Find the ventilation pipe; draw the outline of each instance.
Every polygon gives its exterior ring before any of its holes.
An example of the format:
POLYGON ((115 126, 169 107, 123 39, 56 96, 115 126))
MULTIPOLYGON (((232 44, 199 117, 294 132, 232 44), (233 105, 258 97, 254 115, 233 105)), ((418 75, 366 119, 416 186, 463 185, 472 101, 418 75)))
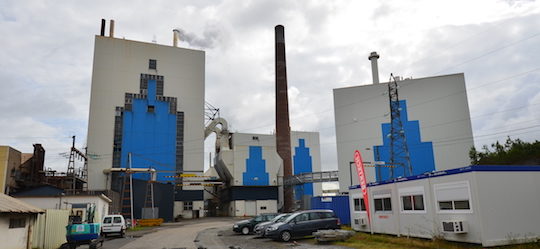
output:
POLYGON ((109 37, 113 38, 114 36, 114 24, 115 24, 114 20, 111 19, 110 22, 109 37))
POLYGON ((101 19, 101 27, 100 36, 105 36, 105 29, 106 21, 105 19, 101 19))
POLYGON ((378 65, 377 61, 379 57, 380 56, 376 53, 378 52, 371 52, 370 56, 368 58, 371 62, 372 71, 373 83, 374 84, 379 84, 379 78, 378 65))
POLYGON ((180 38, 180 30, 176 29, 173 29, 173 46, 176 47, 178 46, 178 42, 180 38))

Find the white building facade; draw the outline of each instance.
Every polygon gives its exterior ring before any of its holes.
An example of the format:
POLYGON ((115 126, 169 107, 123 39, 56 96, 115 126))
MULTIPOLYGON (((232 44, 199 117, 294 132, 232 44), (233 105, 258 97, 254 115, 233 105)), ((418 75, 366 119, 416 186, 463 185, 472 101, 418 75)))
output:
MULTIPOLYGON (((111 168, 153 168, 157 170, 157 182, 162 183, 177 183, 181 180, 169 177, 181 173, 203 173, 203 168, 205 65, 205 53, 202 51, 102 36, 97 35, 95 41, 87 144, 89 157, 88 168, 88 190, 112 189, 121 193, 125 181, 121 173, 105 174, 104 170, 111 168)), ((203 191, 201 186, 176 186, 174 195, 170 201, 179 202, 169 204, 184 208, 184 200, 192 207, 203 203, 203 191)), ((150 174, 140 173, 132 175, 135 179, 150 180, 150 174)), ((184 210, 174 210, 175 215, 182 214, 184 210)))
MULTIPOLYGON (((464 74, 447 75, 414 79, 402 79, 398 77, 398 88, 400 113, 409 153, 412 170, 412 174, 407 175, 415 175, 436 170, 445 170, 459 167, 469 164, 468 152, 473 145, 472 131, 466 91, 464 74)), ((372 164, 378 163, 385 164, 390 164, 390 110, 388 83, 374 84, 334 89, 334 101, 336 136, 340 187, 340 192, 347 192, 350 185, 358 185, 358 180, 355 171, 353 156, 355 150, 359 150, 364 160, 372 164)), ((406 176, 401 168, 375 167, 369 167, 366 174, 368 182, 379 181, 401 176, 406 176)))

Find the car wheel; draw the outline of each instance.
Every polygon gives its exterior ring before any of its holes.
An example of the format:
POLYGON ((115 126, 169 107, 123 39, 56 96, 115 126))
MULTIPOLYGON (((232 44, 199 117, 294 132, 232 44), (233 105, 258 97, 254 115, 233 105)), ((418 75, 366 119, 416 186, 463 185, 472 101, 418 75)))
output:
POLYGON ((288 231, 283 231, 282 233, 281 231, 280 237, 282 241, 286 242, 290 241, 291 237, 291 233, 288 231))
POLYGON ((125 230, 123 229, 122 228, 120 236, 123 238, 125 237, 125 230))
POLYGON ((247 235, 251 232, 250 231, 249 227, 243 227, 241 230, 242 234, 247 235))

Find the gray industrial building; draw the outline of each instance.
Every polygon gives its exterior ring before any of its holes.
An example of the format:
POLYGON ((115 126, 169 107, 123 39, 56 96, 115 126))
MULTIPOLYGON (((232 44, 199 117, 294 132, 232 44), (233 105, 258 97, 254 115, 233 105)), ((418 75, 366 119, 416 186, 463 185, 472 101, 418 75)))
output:
POLYGON ((371 222, 368 218, 361 190, 358 185, 350 187, 350 205, 352 226, 353 230, 425 238, 442 237, 447 240, 482 244, 484 246, 495 246, 536 241, 540 236, 540 217, 537 212, 540 208, 540 200, 537 195, 540 191, 540 166, 525 166, 477 165, 448 170, 431 172, 414 176, 372 183, 368 184, 368 191, 371 222))

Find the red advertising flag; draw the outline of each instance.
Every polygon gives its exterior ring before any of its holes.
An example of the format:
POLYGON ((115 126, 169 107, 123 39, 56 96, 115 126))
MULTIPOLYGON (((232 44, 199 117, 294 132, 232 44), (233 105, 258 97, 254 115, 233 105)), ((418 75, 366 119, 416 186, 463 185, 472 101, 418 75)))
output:
POLYGON ((364 202, 365 205, 369 224, 371 221, 370 216, 369 201, 368 197, 367 184, 364 167, 362 159, 360 152, 357 149, 354 154, 354 163, 355 161, 357 173, 360 185, 363 196, 364 202))

